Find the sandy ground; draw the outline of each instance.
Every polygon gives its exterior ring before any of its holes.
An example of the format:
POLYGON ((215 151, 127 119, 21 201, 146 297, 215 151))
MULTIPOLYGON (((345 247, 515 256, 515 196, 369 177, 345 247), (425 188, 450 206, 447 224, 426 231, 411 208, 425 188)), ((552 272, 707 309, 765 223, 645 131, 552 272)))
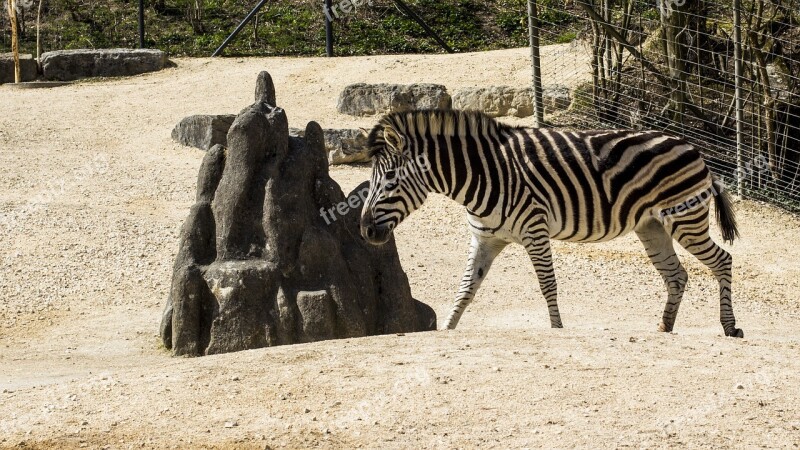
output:
MULTIPOLYGON (((673 335, 655 332, 666 295, 662 283, 633 235, 602 245, 554 244, 564 330, 549 330, 546 307, 523 249, 510 246, 497 262, 457 330, 332 341, 192 359, 173 358, 158 344, 157 327, 167 291, 179 228, 191 205, 202 152, 171 142, 170 129, 186 114, 236 112, 251 102, 257 72, 269 69, 276 82, 278 103, 287 110, 292 127, 315 119, 325 127, 372 126, 374 118, 357 119, 336 114, 335 100, 342 87, 353 82, 438 82, 454 88, 492 84, 526 85, 530 77, 526 48, 478 54, 427 56, 389 56, 325 59, 178 59, 177 68, 126 79, 90 81, 56 89, 18 90, 0 87, 0 447, 35 448, 275 448, 638 447, 799 447, 800 443, 800 320, 797 310, 800 287, 800 220, 769 206, 743 200, 736 203, 743 237, 731 249, 735 263, 734 306, 745 340, 722 337, 715 280, 696 260, 683 256, 691 278, 673 335)), ((415 296, 434 307, 441 321, 447 314, 465 262, 468 239, 462 207, 436 195, 397 230, 398 248, 415 296)), ((585 64, 552 64, 554 54, 562 62, 579 57, 564 46, 544 49, 545 83, 586 77, 585 64)), ((368 177, 368 168, 334 167, 331 174, 347 191, 368 177)))

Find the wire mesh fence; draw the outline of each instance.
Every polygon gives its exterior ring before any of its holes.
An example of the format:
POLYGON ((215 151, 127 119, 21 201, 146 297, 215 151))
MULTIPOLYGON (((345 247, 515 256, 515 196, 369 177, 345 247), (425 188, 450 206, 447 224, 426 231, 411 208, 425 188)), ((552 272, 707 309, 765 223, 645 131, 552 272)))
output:
POLYGON ((590 79, 579 83, 573 90, 573 101, 568 111, 545 117, 550 125, 586 128, 608 128, 660 129, 685 138, 703 152, 710 169, 730 187, 745 196, 769 201, 795 212, 800 211, 800 0, 649 0, 568 0, 562 3, 540 2, 534 27, 544 42, 559 42, 567 32, 575 37, 574 45, 584 46, 590 79))
MULTIPOLYGON (((544 62, 539 74, 544 80, 560 79, 571 88, 572 102, 568 111, 546 116, 549 124, 582 128, 608 127, 664 130, 685 137, 703 152, 710 168, 731 187, 747 196, 767 200, 800 213, 800 0, 536 0, 535 26, 542 44, 568 44, 572 50, 561 52, 543 48, 544 62), (576 58, 584 67, 576 71, 576 58)), ((41 11, 43 51, 68 48, 133 47, 137 45, 137 2, 99 2, 88 0, 47 0, 40 11, 37 0, 18 0, 23 52, 34 53, 33 24, 41 11)), ((471 51, 527 45, 527 0, 460 1, 412 0, 406 1, 455 51, 471 51)), ((257 2, 194 0, 147 0, 147 45, 165 50, 172 55, 209 55, 257 2)), ((360 0, 353 8, 330 13, 334 19, 336 55, 443 52, 441 46, 391 0, 360 0)), ((325 38, 323 0, 269 1, 225 52, 235 55, 322 55, 325 51, 325 38)), ((10 47, 10 36, 0 33, 0 52, 10 47)), ((6 15, 0 13, 0 28, 9 29, 6 15)))

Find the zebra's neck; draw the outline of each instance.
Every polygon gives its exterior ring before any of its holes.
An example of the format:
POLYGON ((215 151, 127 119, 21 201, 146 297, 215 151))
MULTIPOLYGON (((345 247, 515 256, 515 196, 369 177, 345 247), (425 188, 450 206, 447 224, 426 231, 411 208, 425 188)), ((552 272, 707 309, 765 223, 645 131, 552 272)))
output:
POLYGON ((511 133, 505 128, 500 127, 491 119, 478 115, 465 115, 460 117, 456 116, 452 129, 446 126, 441 128, 438 133, 427 130, 423 133, 416 133, 413 139, 416 149, 417 159, 426 161, 429 167, 423 174, 428 190, 446 195, 481 216, 490 205, 497 203, 491 198, 498 194, 499 174, 491 168, 497 168, 497 163, 506 159, 501 153, 505 142, 511 133))
POLYGON ((413 151, 411 157, 429 162, 429 166, 421 178, 426 185, 417 187, 446 195, 465 206, 471 211, 483 212, 500 191, 499 180, 502 175, 495 168, 507 158, 503 154, 505 144, 516 132, 514 128, 500 123, 480 112, 445 110, 432 110, 390 114, 383 119, 381 125, 386 128, 391 128, 404 138, 413 151))

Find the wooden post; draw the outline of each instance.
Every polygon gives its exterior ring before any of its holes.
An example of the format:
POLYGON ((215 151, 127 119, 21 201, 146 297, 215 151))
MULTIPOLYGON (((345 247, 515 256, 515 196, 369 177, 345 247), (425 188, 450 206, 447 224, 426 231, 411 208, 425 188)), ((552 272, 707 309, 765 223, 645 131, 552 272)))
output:
POLYGON ((9 16, 12 32, 12 50, 14 62, 15 76, 15 83, 19 83, 21 80, 21 76, 19 56, 18 29, 17 31, 17 19, 15 5, 15 0, 8 0, 9 16))

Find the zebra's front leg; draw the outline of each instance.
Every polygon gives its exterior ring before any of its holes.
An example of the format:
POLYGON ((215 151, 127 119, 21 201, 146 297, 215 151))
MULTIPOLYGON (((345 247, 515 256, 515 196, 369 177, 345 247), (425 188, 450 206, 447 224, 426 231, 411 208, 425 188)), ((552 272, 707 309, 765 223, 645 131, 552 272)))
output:
POLYGON ((557 284, 552 261, 549 233, 544 228, 530 234, 523 239, 523 243, 532 262, 537 276, 541 291, 546 300, 551 324, 551 328, 563 328, 557 302, 557 284))
POLYGON ((500 253, 507 243, 502 240, 473 235, 471 240, 470 251, 466 269, 462 278, 453 308, 445 323, 445 329, 454 329, 458 323, 466 307, 470 304, 482 282, 485 278, 495 257, 500 253))

